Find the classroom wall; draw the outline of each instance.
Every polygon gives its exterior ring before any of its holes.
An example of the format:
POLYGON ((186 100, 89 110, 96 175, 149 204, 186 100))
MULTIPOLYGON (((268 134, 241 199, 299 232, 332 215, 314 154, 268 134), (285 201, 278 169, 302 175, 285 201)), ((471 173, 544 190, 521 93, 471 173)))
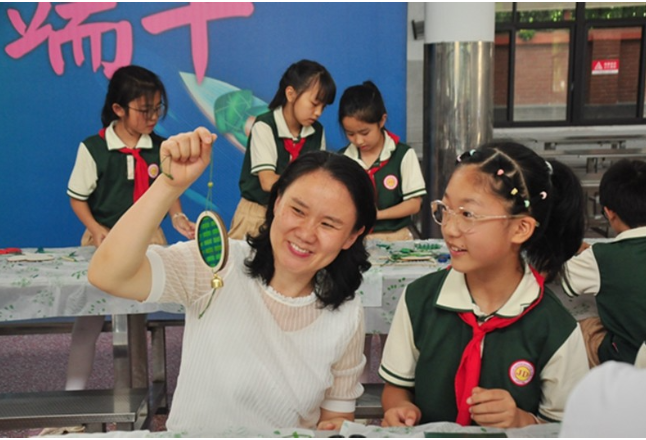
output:
MULTIPOLYGON (((231 118, 216 119, 213 107, 217 101, 221 114, 241 99, 251 99, 251 107, 262 107, 274 97, 281 74, 293 62, 307 57, 326 65, 337 83, 337 98, 320 119, 326 129, 328 148, 334 151, 347 143, 336 121, 338 99, 345 88, 371 78, 382 90, 389 114, 387 127, 405 137, 406 117, 406 3, 74 3, 0 3, 0 82, 1 86, 0 127, 0 247, 56 247, 77 245, 84 228, 72 211, 65 191, 80 141, 101 129, 100 113, 110 74, 120 65, 137 64, 155 71, 166 85, 169 97, 169 114, 155 129, 163 137, 204 125, 220 135, 214 150, 214 208, 228 225, 239 199, 238 181, 246 137, 231 118)), ((182 198, 185 212, 194 220, 205 207, 207 180, 203 175, 182 198)), ((162 225, 171 243, 182 239, 166 219, 162 225)))

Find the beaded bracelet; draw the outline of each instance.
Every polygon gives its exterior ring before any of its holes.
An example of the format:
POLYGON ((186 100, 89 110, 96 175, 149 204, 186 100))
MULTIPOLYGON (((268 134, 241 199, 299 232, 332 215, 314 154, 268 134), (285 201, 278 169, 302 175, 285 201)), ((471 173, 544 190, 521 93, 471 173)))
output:
POLYGON ((187 221, 189 220, 187 216, 182 212, 177 212, 179 213, 175 213, 172 217, 172 221, 173 221, 178 217, 182 217, 186 219, 187 221))

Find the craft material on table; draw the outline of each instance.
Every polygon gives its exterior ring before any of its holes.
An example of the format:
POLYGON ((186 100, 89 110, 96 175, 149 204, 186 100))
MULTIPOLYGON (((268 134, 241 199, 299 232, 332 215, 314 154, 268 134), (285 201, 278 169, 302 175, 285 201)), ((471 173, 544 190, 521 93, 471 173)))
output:
POLYGON ((420 263, 435 266, 439 263, 442 264, 448 263, 450 256, 444 244, 437 242, 431 242, 424 240, 418 240, 391 242, 376 240, 369 240, 367 243, 367 248, 370 254, 370 262, 375 265, 400 264, 411 264, 420 263))

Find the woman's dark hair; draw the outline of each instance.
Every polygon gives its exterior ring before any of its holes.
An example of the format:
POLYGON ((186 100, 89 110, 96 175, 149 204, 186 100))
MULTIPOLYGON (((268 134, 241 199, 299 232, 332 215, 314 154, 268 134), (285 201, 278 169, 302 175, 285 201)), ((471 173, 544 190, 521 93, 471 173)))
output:
POLYGON ((615 212, 624 223, 630 228, 646 226, 646 161, 622 159, 611 166, 604 173, 599 186, 599 200, 600 204, 615 212))
POLYGON ((261 279, 267 284, 272 280, 275 271, 273 253, 270 237, 270 229, 274 219, 274 206, 278 197, 283 194, 291 184, 306 175, 319 170, 324 171, 346 187, 352 198, 356 213, 356 222, 353 228, 355 232, 361 228, 366 228, 357 238, 352 246, 346 250, 341 250, 337 257, 329 265, 318 272, 314 281, 316 295, 323 307, 337 308, 346 301, 353 298, 363 279, 362 274, 371 267, 364 244, 364 238, 373 227, 376 219, 376 208, 373 186, 367 174, 354 160, 339 154, 320 150, 304 153, 288 166, 271 189, 265 223, 260 228, 258 235, 248 237, 247 241, 255 251, 254 255, 244 262, 250 275, 261 279))
POLYGON ((129 65, 117 69, 110 80, 101 116, 102 123, 104 128, 110 125, 112 121, 119 119, 112 107, 115 103, 122 107, 128 115, 130 110, 128 106, 130 102, 143 96, 145 97, 151 107, 155 105, 154 101, 154 96, 158 91, 161 95, 162 105, 164 105, 162 117, 166 115, 166 110, 168 107, 168 101, 166 91, 162 82, 156 74, 142 67, 134 65, 129 65))
POLYGON ((527 261, 538 271, 546 274, 546 282, 552 281, 562 270, 563 264, 577 252, 583 239, 585 227, 585 196, 579 180, 570 168, 560 162, 553 160, 548 162, 531 149, 520 144, 509 142, 492 142, 463 154, 458 159, 458 166, 469 164, 476 165, 482 172, 490 177, 493 192, 511 204, 510 215, 526 213, 538 221, 538 225, 533 234, 521 247, 527 261))
POLYGON ((381 93, 374 83, 366 80, 363 84, 350 87, 344 91, 339 103, 338 120, 341 127, 343 127, 343 119, 346 117, 353 117, 368 124, 379 123, 382 119, 383 115, 387 113, 386 108, 381 93))
POLYGON ((283 106, 288 102, 285 93, 288 86, 293 87, 299 96, 312 87, 318 84, 319 88, 317 98, 322 104, 329 105, 333 103, 336 95, 336 86, 332 77, 325 67, 315 61, 305 60, 301 60, 291 65, 284 73, 280 80, 278 89, 274 97, 267 107, 272 111, 281 106, 283 106))

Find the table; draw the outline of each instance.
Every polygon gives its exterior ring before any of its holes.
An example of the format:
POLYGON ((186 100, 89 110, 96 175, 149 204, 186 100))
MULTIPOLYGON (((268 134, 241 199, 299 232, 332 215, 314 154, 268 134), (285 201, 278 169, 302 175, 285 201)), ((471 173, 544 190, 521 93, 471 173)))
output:
MULTIPOLYGON (((109 295, 90 285, 87 279, 87 268, 94 251, 93 247, 71 247, 67 248, 45 248, 42 252, 53 257, 52 261, 12 263, 8 261, 9 255, 0 255, 0 325, 4 322, 56 317, 70 317, 86 315, 113 315, 113 344, 116 388, 141 388, 149 386, 148 379, 147 345, 145 319, 147 314, 160 311, 182 314, 184 310, 181 305, 167 304, 146 304, 109 295)), ((364 274, 364 280, 358 291, 365 308, 366 334, 371 335, 386 335, 389 331, 397 304, 406 285, 424 275, 445 267, 450 261, 440 258, 448 254, 443 240, 433 239, 389 243, 381 242, 369 242, 368 246, 374 266, 364 274), (420 251, 434 258, 416 261, 393 260, 391 257, 404 255, 406 250, 420 251)), ((594 297, 587 295, 575 298, 568 298, 559 286, 550 286, 577 320, 597 315, 594 297)), ((23 252, 35 252, 37 249, 24 249, 23 252)))
POLYGON ((640 140, 645 138, 645 136, 641 134, 635 135, 594 135, 572 136, 562 137, 547 139, 543 139, 545 150, 551 150, 555 149, 557 145, 580 145, 597 144, 600 146, 608 144, 610 145, 612 149, 620 149, 625 148, 627 140, 640 140))
POLYGON ((442 263, 437 262, 439 256, 448 256, 448 251, 445 246, 443 240, 433 239, 431 240, 416 240, 393 242, 369 241, 366 246, 371 255, 372 266, 364 275, 364 279, 357 293, 361 296, 364 309, 366 333, 371 334, 387 334, 389 330, 399 298, 405 287, 410 283, 420 277, 448 266, 448 258, 442 263), (402 260, 399 256, 406 255, 407 251, 415 251, 420 250, 422 255, 418 261, 413 258, 402 260))
POLYGON ((542 157, 547 158, 561 159, 566 158, 586 158, 586 173, 597 173, 599 166, 599 159, 642 159, 646 158, 646 149, 640 148, 607 148, 605 149, 594 149, 550 150, 539 151, 539 153, 542 157))
POLYGON ((111 438, 191 438, 198 437, 221 438, 229 437, 246 438, 329 438, 335 434, 347 438, 351 436, 363 436, 367 438, 415 438, 434 437, 440 438, 461 437, 498 437, 521 438, 557 438, 560 430, 560 423, 553 423, 537 425, 531 425, 524 428, 506 429, 486 428, 475 426, 463 427, 455 423, 444 422, 432 423, 406 428, 383 428, 372 425, 365 425, 354 422, 345 422, 339 431, 318 431, 301 428, 286 428, 262 430, 245 427, 231 429, 221 432, 198 433, 165 431, 161 432, 137 431, 111 431, 107 433, 87 434, 69 434, 64 436, 68 438, 86 438, 90 437, 111 438))
POLYGON ((164 304, 143 304, 136 301, 111 296, 90 285, 87 279, 87 268, 94 251, 94 247, 68 247, 70 248, 23 249, 23 253, 31 253, 49 256, 52 260, 37 262, 9 262, 11 254, 0 255, 0 325, 5 322, 57 317, 71 317, 89 315, 112 315, 112 324, 115 379, 115 388, 148 388, 147 342, 145 321, 147 313, 162 311, 173 313, 183 313, 183 309, 180 305, 164 304))

